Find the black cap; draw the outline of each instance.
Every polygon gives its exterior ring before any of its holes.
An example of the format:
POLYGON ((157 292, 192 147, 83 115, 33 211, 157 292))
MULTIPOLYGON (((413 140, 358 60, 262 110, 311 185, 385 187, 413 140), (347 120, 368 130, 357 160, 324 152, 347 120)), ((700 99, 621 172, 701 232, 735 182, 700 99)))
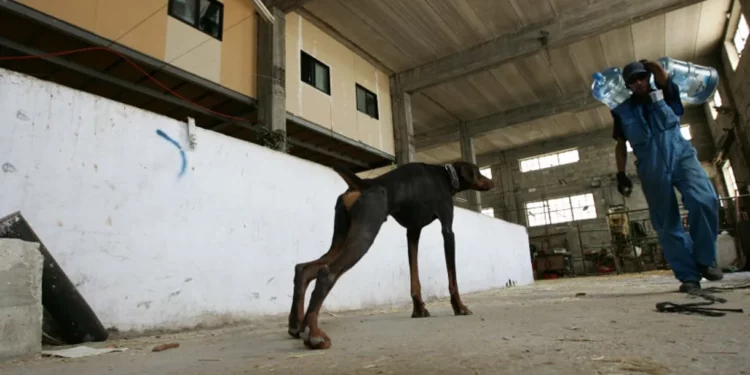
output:
POLYGON ((625 80, 626 84, 630 78, 635 75, 645 74, 649 74, 649 71, 645 67, 645 65, 641 62, 635 61, 637 62, 632 62, 625 66, 623 70, 623 79, 625 80))

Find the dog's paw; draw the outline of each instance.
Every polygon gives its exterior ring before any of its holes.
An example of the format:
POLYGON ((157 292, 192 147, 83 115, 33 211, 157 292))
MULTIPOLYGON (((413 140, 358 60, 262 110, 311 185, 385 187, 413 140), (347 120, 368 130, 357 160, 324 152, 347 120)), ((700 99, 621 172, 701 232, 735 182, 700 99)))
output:
POLYGON ((430 317, 431 316, 429 312, 426 308, 422 307, 424 308, 418 309, 414 309, 411 317, 414 318, 430 317))
POLYGON ((458 316, 459 315, 473 315, 473 313, 469 308, 464 305, 460 305, 462 306, 454 307, 454 314, 458 316))

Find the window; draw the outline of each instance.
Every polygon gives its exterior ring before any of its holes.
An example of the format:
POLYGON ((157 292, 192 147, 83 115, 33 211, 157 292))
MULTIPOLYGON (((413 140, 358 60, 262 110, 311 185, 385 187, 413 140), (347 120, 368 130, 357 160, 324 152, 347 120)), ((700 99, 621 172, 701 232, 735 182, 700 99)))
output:
POLYGON ((743 14, 741 15, 733 40, 733 42, 737 50, 738 56, 741 57, 747 41, 748 36, 750 33, 750 29, 743 14))
MULTIPOLYGON (((685 139, 691 141, 692 137, 690 129, 690 125, 685 125, 681 126, 680 131, 682 135, 685 139)), ((626 148, 627 152, 632 152, 633 150, 629 142, 630 141, 626 141, 626 148)))
POLYGON ((217 0, 170 0, 168 4, 168 14, 173 17, 180 20, 217 39, 222 41, 223 21, 223 4, 217 0))
POLYGON ((722 166, 722 172, 727 190, 729 197, 733 197, 737 195, 738 188, 733 171, 733 170, 729 161, 730 160, 726 160, 722 166))
POLYGON ((366 114, 375 119, 379 119, 378 108, 378 104, 377 95, 357 84, 356 87, 356 102, 357 110, 361 112, 366 114))
POLYGON ((591 219, 595 219, 597 216, 593 194, 589 193, 586 194, 526 203, 527 221, 527 225, 530 227, 561 223, 591 219))
POLYGON ((300 50, 301 56, 301 80, 306 83, 329 95, 331 94, 330 87, 330 71, 329 67, 305 52, 300 50))
POLYGON ((491 180, 493 179, 492 175, 492 171, 490 167, 488 167, 480 169, 480 173, 484 176, 491 180))
POLYGON ((490 217, 494 217, 494 209, 492 208, 483 208, 481 211, 481 213, 485 215, 490 217))
POLYGON ((554 167, 556 166, 574 163, 579 161, 579 153, 577 149, 571 149, 548 154, 541 155, 529 158, 519 160, 520 168, 522 173, 533 171, 554 167))
POLYGON ((689 125, 684 125, 686 126, 681 126, 680 131, 682 135, 686 140, 690 141, 692 138, 690 127, 689 125))
POLYGON ((722 105, 722 100, 719 92, 718 90, 714 93, 713 100, 712 99, 714 105, 710 106, 710 111, 713 119, 716 119, 718 116, 718 112, 717 108, 720 108, 722 105))

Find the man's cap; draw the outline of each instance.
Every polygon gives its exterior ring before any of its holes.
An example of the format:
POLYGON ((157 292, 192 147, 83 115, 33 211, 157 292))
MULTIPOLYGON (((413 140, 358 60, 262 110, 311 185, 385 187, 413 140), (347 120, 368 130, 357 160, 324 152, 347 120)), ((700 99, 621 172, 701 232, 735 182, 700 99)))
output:
POLYGON ((641 74, 649 74, 649 72, 646 68, 642 62, 635 61, 637 62, 632 62, 625 66, 623 70, 623 79, 627 82, 633 76, 641 74))

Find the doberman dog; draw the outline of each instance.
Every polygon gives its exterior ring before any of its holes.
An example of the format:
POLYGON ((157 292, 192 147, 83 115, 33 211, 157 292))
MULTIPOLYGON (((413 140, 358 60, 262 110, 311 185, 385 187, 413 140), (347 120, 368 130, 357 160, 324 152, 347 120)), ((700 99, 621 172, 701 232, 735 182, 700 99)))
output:
POLYGON ((288 332, 292 337, 304 339, 304 345, 311 349, 328 349, 331 345, 331 340, 318 326, 318 316, 324 300, 339 278, 350 269, 367 253, 383 224, 389 215, 407 230, 408 252, 414 318, 430 316, 421 297, 421 286, 418 273, 418 246, 421 230, 436 219, 441 222, 445 256, 449 284, 450 300, 455 315, 471 315, 472 313, 462 302, 459 294, 455 266, 455 241, 452 226, 454 211, 453 197, 456 193, 470 189, 480 191, 486 191, 494 188, 494 183, 480 173, 477 165, 467 162, 457 162, 444 165, 433 165, 422 163, 410 163, 402 165, 378 177, 371 179, 362 179, 345 168, 337 166, 333 169, 348 183, 348 189, 336 199, 332 244, 328 252, 315 261, 295 265, 293 300, 289 320, 288 332), (309 282, 317 279, 306 314, 304 314, 304 300, 309 282))

